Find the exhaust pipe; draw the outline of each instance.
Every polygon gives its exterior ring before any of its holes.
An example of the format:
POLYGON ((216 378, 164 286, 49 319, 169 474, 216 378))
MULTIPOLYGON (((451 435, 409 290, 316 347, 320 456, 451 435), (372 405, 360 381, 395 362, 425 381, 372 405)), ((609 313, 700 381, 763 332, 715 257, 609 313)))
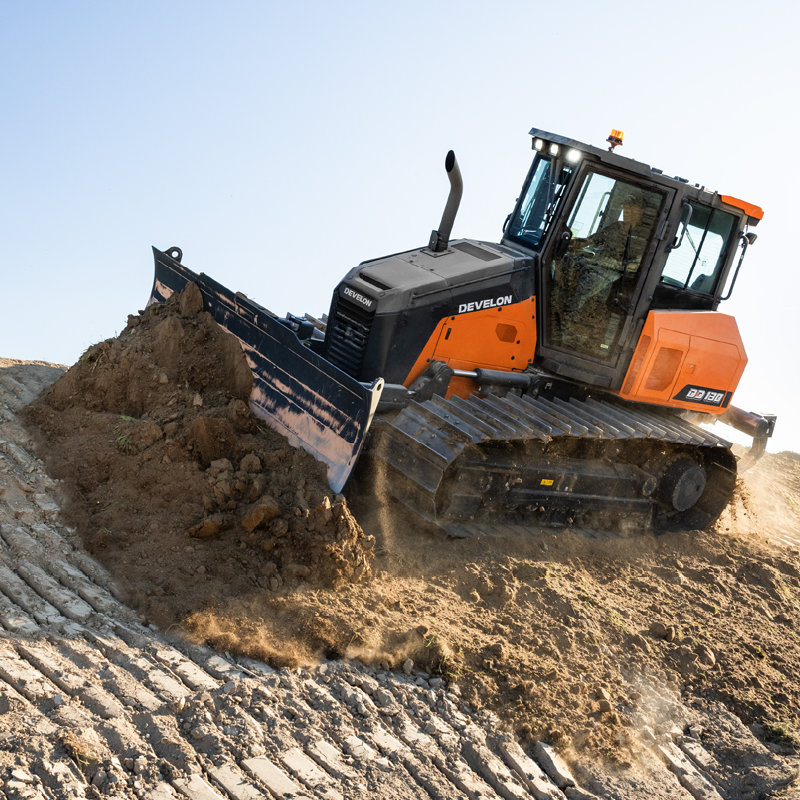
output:
POLYGON ((451 149, 446 155, 445 166, 451 186, 450 192, 438 230, 432 231, 428 247, 432 251, 436 253, 444 252, 448 248, 450 235, 460 203, 463 190, 463 184, 460 170, 454 153, 451 149))

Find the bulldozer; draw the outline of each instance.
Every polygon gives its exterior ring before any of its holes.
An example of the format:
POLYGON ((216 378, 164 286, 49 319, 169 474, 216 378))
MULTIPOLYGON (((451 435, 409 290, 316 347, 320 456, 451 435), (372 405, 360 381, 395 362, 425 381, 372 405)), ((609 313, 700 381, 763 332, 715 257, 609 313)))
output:
POLYGON ((155 275, 150 302, 163 302, 193 281, 200 288, 206 310, 240 342, 254 378, 250 406, 255 415, 327 465, 329 485, 337 492, 380 474, 384 490, 418 516, 454 537, 491 534, 498 526, 581 525, 591 528, 704 529, 713 524, 733 497, 737 474, 764 453, 776 416, 744 411, 731 403, 748 359, 734 318, 718 309, 730 297, 762 211, 760 207, 620 155, 623 133, 614 129, 602 148, 532 128, 533 160, 499 243, 450 237, 463 189, 460 168, 451 150, 444 161, 451 188, 441 221, 424 247, 363 262, 348 272, 335 288, 327 315, 277 316, 251 299, 183 266, 180 248, 154 249, 155 275), (719 420, 753 438, 749 453, 737 458, 731 443, 709 429, 719 420))

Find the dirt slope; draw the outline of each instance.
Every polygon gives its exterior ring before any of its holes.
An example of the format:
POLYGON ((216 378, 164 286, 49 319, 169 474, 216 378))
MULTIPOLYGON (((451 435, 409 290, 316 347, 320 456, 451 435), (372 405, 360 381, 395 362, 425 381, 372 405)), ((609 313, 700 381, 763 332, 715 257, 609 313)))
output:
POLYGON ((119 338, 97 345, 26 413, 52 475, 62 479, 70 517, 89 550, 113 573, 144 618, 227 652, 265 659, 275 665, 313 664, 322 656, 350 655, 379 668, 418 670, 459 686, 467 708, 493 710, 524 742, 542 738, 582 757, 599 756, 630 770, 651 733, 667 732, 676 720, 668 702, 653 710, 650 687, 706 710, 720 701, 779 748, 792 746, 800 712, 800 551, 787 545, 798 535, 791 509, 768 506, 759 493, 780 474, 787 497, 800 497, 796 455, 767 456, 756 475, 767 484, 741 485, 739 501, 714 531, 599 539, 582 530, 507 531, 507 535, 484 540, 444 541, 409 520, 399 508, 377 502, 354 507, 363 532, 343 499, 329 495, 320 466, 259 425, 247 414, 248 372, 237 343, 220 331, 189 294, 132 318, 119 338), (771 531, 781 530, 783 538, 764 536, 758 521, 762 506, 771 531))
MULTIPOLYGON (((130 603, 162 628, 184 621, 210 603, 245 597, 254 591, 336 585, 370 577, 374 539, 364 535, 341 496, 335 497, 327 487, 324 467, 301 450, 288 447, 284 438, 258 424, 245 406, 253 381, 239 344, 202 311, 199 293, 194 286, 167 306, 154 305, 129 322, 118 338, 97 344, 23 415, 47 443, 48 470, 63 481, 69 520, 81 534, 84 546, 116 575, 130 603)), ((278 661, 289 658, 283 643, 273 651, 265 641, 263 653, 278 661)))

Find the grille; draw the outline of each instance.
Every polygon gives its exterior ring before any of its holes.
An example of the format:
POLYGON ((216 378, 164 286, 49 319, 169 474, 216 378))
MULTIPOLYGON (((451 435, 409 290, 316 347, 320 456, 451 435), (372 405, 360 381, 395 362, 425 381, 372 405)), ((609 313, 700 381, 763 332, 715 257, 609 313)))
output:
POLYGON ((374 314, 337 296, 326 332, 326 347, 327 359, 352 377, 359 378, 363 362, 374 314))

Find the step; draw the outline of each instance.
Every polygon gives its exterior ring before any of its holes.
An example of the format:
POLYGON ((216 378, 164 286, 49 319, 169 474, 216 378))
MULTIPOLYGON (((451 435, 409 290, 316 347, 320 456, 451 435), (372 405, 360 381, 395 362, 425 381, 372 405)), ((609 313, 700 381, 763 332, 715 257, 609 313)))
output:
POLYGON ((93 684, 94 674, 78 669, 71 660, 52 648, 22 642, 17 645, 18 653, 67 694, 78 697, 91 712, 104 719, 108 719, 125 716, 123 707, 112 694, 93 684))
POLYGON ((498 795, 507 800, 523 800, 528 796, 528 792, 515 777, 505 764, 486 747, 473 742, 467 741, 463 746, 463 752, 466 759, 474 771, 479 773, 492 787, 498 795))
POLYGON ((301 788, 271 761, 265 756, 259 756, 241 761, 241 766, 253 777, 261 781, 269 790, 272 795, 279 800, 311 800, 303 794, 301 788))
POLYGON ((224 800, 224 798, 213 789, 200 775, 195 774, 187 778, 174 778, 171 782, 174 787, 182 794, 190 800, 224 800))
POLYGON ((49 705, 56 696, 60 694, 59 688, 52 683, 34 667, 19 657, 11 648, 3 647, 0 650, 0 677, 33 704, 39 704, 45 702, 49 705))
POLYGON ((681 751, 676 745, 670 742, 657 745, 656 750, 666 765, 676 776, 681 785, 697 800, 722 800, 722 796, 706 777, 700 773, 694 765, 681 751))
POLYGON ((66 618, 51 604, 36 592, 11 569, 4 563, 0 563, 0 591, 25 611, 41 625, 51 625, 57 628, 62 628, 67 622, 66 618))
POLYGON ((41 632, 39 626, 34 619, 0 592, 0 625, 7 630, 15 633, 34 634, 41 632))
POLYGON ((283 764, 293 776, 308 788, 314 794, 327 800, 344 800, 344 796, 333 784, 332 779, 320 770, 299 748, 293 748, 281 754, 280 758, 283 764))
POLYGON ((93 608, 76 594, 66 588, 36 564, 20 562, 16 566, 18 574, 34 589, 67 617, 81 623, 86 623, 94 612, 93 608))
POLYGON ((500 742, 499 747, 507 764, 513 769, 527 787, 530 793, 538 800, 563 800, 564 795, 556 786, 552 784, 543 771, 535 761, 525 754, 520 745, 511 738, 500 742))
POLYGON ((234 800, 262 800, 267 796, 248 781, 242 772, 234 764, 224 764, 214 767, 208 767, 208 773, 225 791, 234 800))

